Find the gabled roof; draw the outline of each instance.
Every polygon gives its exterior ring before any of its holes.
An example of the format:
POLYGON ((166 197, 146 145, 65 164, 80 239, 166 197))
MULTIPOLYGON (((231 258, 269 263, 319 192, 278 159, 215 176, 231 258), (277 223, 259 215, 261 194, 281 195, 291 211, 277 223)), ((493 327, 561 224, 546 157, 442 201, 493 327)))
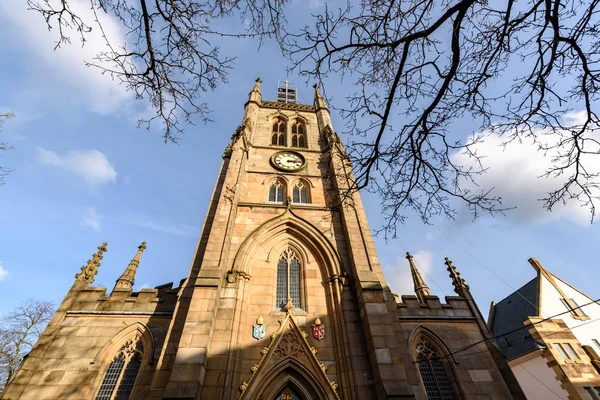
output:
POLYGON ((539 275, 498 303, 493 306, 493 313, 489 324, 492 332, 495 337, 512 331, 516 331, 496 339, 497 344, 508 359, 515 358, 539 348, 538 344, 532 339, 527 329, 522 321, 528 317, 539 315, 539 275))

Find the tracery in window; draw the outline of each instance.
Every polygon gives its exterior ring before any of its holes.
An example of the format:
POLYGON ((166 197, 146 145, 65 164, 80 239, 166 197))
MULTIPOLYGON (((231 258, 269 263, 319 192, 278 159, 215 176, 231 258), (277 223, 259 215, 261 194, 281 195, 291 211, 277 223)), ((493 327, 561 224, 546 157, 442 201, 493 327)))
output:
POLYGON ((274 121, 273 125, 272 134, 271 144, 274 145, 285 146, 285 139, 286 134, 285 121, 279 118, 274 121))
POLYGON ((416 356, 421 377, 425 386, 427 397, 431 400, 451 400, 455 398, 452 387, 442 360, 438 352, 432 344, 424 337, 422 337, 415 348, 416 356))
POLYGON ((279 179, 273 182, 272 182, 269 188, 269 192, 268 201, 273 202, 279 202, 283 203, 285 198, 285 187, 284 183, 280 180, 279 179))
POLYGON ((294 184, 292 191, 292 200, 294 203, 298 203, 305 204, 311 202, 309 201, 308 190, 307 186, 303 181, 299 181, 294 184))
POLYGON ((280 256, 277 266, 277 279, 276 302, 277 307, 285 308, 289 298, 294 306, 297 308, 301 308, 300 287, 300 259, 295 253, 293 249, 288 248, 280 256))
POLYGON ((111 361, 97 395, 96 400, 125 400, 129 399, 141 366, 144 348, 140 336, 137 334, 125 343, 111 361))
POLYGON ((306 147, 306 143, 305 130, 303 123, 297 120, 292 124, 292 134, 291 139, 292 147, 306 147))

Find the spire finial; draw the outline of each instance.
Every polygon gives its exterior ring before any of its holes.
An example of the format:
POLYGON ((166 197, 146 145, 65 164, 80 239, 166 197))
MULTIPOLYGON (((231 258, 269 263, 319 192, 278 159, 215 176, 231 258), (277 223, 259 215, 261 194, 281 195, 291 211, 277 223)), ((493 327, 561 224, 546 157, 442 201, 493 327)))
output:
POLYGON ((255 84, 251 92, 249 93, 248 102, 253 102, 260 103, 262 100, 261 89, 260 85, 262 81, 259 76, 255 81, 255 84))
POLYGON ((465 290, 470 290, 470 286, 466 284, 464 279, 460 275, 455 266, 453 265, 451 260, 447 257, 445 257, 445 264, 447 265, 447 269, 450 274, 449 276, 452 278, 452 283, 454 287, 455 292, 460 295, 464 295, 463 294, 465 290))
POLYGON ((77 281, 81 281, 88 285, 94 282, 94 277, 97 273, 100 265, 103 258, 103 254, 107 251, 107 242, 103 242, 101 246, 97 246, 98 252, 94 253, 91 259, 88 261, 86 266, 81 267, 81 272, 77 273, 75 277, 77 281))
POLYGON ((135 277, 141 258, 143 251, 147 248, 145 240, 139 247, 138 245, 138 250, 136 254, 131 261, 123 273, 120 277, 116 282, 114 289, 124 289, 128 290, 132 288, 134 283, 135 277))
POLYGON ((319 86, 318 83, 313 86, 315 90, 314 93, 314 105, 317 110, 321 108, 323 108, 327 109, 327 105, 324 99, 319 90, 319 86))
POLYGON ((426 303, 426 296, 432 295, 429 288, 421 276, 413 260, 413 256, 408 252, 406 252, 406 259, 408 259, 411 271, 411 273, 414 285, 414 290, 417 297, 421 303, 426 303))

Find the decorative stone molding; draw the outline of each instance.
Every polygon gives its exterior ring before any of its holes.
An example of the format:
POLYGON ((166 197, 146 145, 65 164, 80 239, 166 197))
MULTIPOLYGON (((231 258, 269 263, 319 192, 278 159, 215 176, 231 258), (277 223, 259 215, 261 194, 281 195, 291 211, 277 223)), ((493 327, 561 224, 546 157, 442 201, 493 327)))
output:
POLYGON ((282 109, 289 110, 314 112, 316 110, 314 106, 310 105, 301 104, 293 103, 288 103, 273 101, 262 101, 261 106, 265 108, 282 109))
POLYGON ((308 334, 299 327, 296 320, 293 315, 293 305, 288 300, 289 307, 286 306, 287 312, 278 321, 280 325, 278 329, 270 335, 271 341, 269 345, 261 350, 262 357, 258 363, 254 364, 251 368, 251 375, 248 381, 243 382, 240 388, 241 394, 239 398, 240 400, 257 396, 259 393, 250 393, 252 386, 256 384, 257 376, 268 376, 268 370, 272 367, 291 358, 303 365, 316 376, 322 379, 323 386, 328 388, 327 393, 323 393, 330 399, 340 399, 337 391, 338 387, 337 383, 329 379, 326 373, 327 366, 319 361, 317 357, 317 350, 307 342, 308 334))

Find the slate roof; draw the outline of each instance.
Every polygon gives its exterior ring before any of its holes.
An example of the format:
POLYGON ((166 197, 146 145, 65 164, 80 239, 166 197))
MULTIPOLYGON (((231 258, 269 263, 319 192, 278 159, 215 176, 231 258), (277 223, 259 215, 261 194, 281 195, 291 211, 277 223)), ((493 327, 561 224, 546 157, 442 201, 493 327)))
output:
POLYGON ((538 278, 536 277, 519 289, 495 305, 490 326, 494 336, 502 335, 507 332, 516 331, 496 339, 498 345, 508 360, 513 359, 541 347, 540 345, 532 339, 522 321, 526 318, 532 316, 537 316, 539 313, 538 306, 538 278))

